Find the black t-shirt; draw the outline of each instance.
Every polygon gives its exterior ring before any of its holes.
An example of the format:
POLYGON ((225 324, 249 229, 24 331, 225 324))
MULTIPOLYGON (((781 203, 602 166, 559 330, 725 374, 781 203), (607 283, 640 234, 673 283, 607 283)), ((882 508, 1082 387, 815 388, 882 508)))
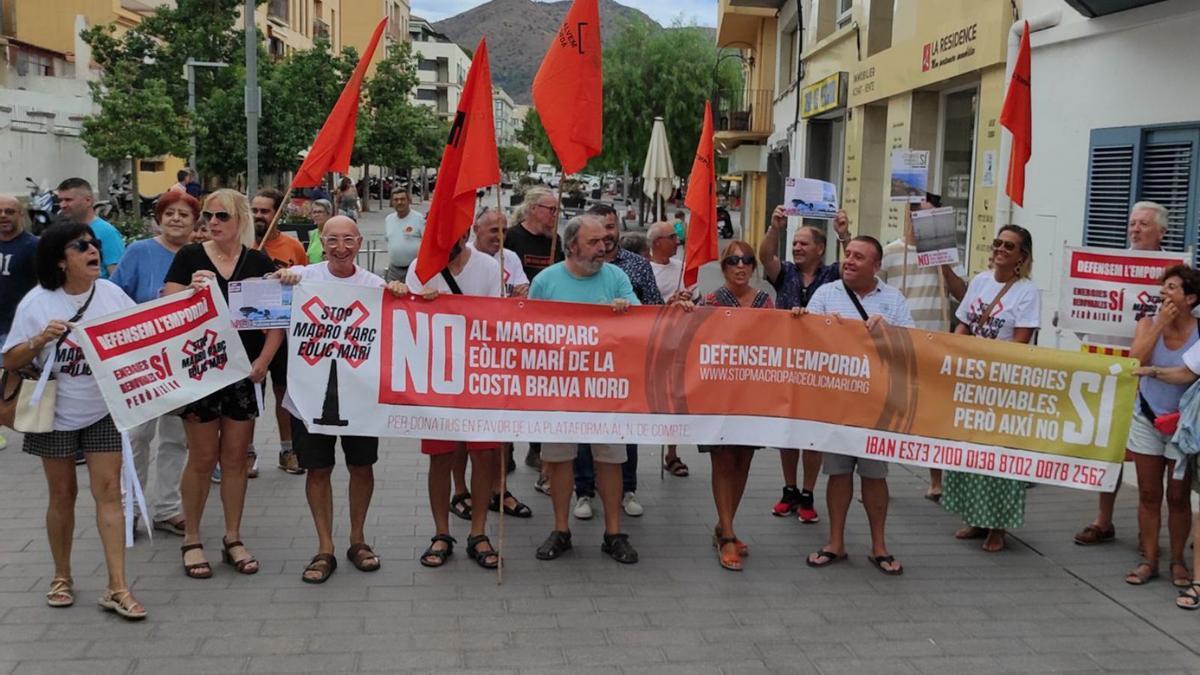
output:
POLYGON ((9 332, 17 306, 21 300, 37 282, 34 268, 38 238, 27 232, 23 232, 10 241, 0 241, 0 336, 9 332))
MULTIPOLYGON (((503 243, 504 247, 516 253, 520 260, 526 275, 531 281, 541 271, 550 266, 550 257, 551 237, 532 233, 520 224, 506 231, 503 243)), ((564 260, 561 239, 555 246, 555 263, 564 260)))
MULTIPOLYGON (((228 282, 261 278, 274 272, 275 267, 270 258, 262 252, 243 247, 233 273, 229 279, 223 278, 205 251, 202 243, 186 245, 178 251, 165 277, 165 282, 189 286, 195 271, 205 270, 214 272, 219 287, 224 299, 228 301, 228 282)), ((259 357, 265 343, 265 334, 259 330, 247 330, 238 332, 248 357, 252 361, 259 357)))

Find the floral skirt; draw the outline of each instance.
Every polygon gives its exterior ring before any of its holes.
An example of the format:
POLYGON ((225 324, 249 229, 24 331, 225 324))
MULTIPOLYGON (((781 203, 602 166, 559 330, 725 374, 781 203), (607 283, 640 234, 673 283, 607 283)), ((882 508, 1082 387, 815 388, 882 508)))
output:
POLYGON ((1013 529, 1024 525, 1025 487, 1024 482, 970 473, 947 471, 945 476, 941 504, 946 510, 959 514, 967 525, 987 529, 1013 529))

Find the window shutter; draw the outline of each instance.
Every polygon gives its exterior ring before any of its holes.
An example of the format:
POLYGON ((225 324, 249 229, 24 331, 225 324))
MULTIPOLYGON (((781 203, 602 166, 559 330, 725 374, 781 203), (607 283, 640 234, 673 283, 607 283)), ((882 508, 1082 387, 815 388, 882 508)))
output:
POLYGON ((1193 129, 1152 130, 1145 136, 1138 189, 1138 200, 1155 201, 1170 211, 1168 232, 1164 240, 1164 250, 1183 251, 1187 242, 1195 241, 1195 234, 1189 230, 1189 211, 1195 178, 1194 168, 1197 157, 1197 131, 1193 129))
POLYGON ((1140 140, 1140 129, 1101 129, 1092 131, 1089 158, 1087 189, 1085 209, 1084 246, 1123 248, 1127 246, 1127 227, 1129 207, 1132 203, 1136 157, 1140 140))

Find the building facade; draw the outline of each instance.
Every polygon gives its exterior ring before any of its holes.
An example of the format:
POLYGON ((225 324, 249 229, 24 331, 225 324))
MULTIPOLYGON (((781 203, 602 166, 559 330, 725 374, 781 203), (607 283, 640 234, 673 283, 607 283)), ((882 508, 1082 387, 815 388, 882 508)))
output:
POLYGON ((457 109, 470 64, 470 57, 464 49, 444 35, 433 29, 429 22, 422 18, 413 16, 410 23, 409 32, 413 51, 418 60, 419 83, 413 94, 415 102, 432 107, 436 114, 445 118, 451 118, 457 109))
POLYGON ((332 22, 339 32, 346 45, 353 45, 361 54, 369 42, 373 31, 380 20, 387 17, 388 23, 382 42, 372 58, 368 74, 373 73, 375 65, 384 58, 391 47, 409 39, 411 15, 410 3, 406 0, 340 0, 340 18, 332 22))
POLYGON ((512 145, 516 144, 516 134, 523 118, 517 119, 517 107, 511 97, 503 88, 493 87, 494 119, 496 143, 500 146, 512 145))

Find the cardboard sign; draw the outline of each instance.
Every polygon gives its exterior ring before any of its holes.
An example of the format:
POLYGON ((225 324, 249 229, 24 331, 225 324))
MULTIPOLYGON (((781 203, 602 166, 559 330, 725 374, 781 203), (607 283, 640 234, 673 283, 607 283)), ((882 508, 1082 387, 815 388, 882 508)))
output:
POLYGON ((916 244, 918 266, 923 268, 959 263, 959 257, 955 211, 951 206, 942 208, 921 210, 912 212, 912 226, 916 244))
POLYGON ((1156 314, 1160 302, 1161 277, 1164 271, 1173 266, 1186 263, 1186 254, 1179 252, 1153 252, 1113 249, 1067 247, 1066 252, 1067 265, 1059 305, 1059 327, 1079 333, 1132 340, 1139 319, 1156 314))
POLYGON ((892 202, 900 202, 919 203, 925 200, 928 189, 929 151, 893 150, 891 157, 891 184, 890 193, 892 202))
POLYGON ((831 183, 813 179, 788 177, 785 184, 784 202, 787 215, 816 219, 831 220, 836 216, 838 209, 837 188, 831 183))

